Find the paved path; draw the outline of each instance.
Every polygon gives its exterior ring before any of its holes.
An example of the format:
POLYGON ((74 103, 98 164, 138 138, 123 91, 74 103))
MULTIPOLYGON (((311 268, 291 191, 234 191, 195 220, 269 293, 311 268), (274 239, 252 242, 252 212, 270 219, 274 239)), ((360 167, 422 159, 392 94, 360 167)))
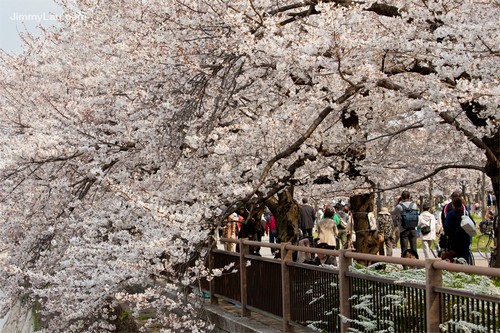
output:
MULTIPOLYGON (((476 266, 487 267, 488 267, 488 263, 487 260, 480 256, 478 252, 473 252, 476 266)), ((272 253, 271 255, 271 250, 272 249, 263 247, 264 248, 261 248, 260 254, 264 257, 273 258, 272 253)), ((393 250, 393 256, 398 257, 402 256, 401 255, 401 249, 398 247, 393 250)), ((423 251, 420 247, 417 251, 419 255, 419 258, 423 259, 424 257, 423 251)), ((269 240, 268 236, 264 236, 262 239, 262 242, 268 242, 269 240)), ((218 246, 219 249, 224 249, 224 248, 219 241, 218 246)), ((434 252, 436 252, 434 248, 434 252)))

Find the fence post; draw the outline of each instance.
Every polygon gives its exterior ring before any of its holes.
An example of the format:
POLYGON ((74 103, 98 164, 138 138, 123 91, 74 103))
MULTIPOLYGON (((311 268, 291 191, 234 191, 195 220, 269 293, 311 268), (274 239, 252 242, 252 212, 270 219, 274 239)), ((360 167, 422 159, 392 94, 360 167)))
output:
POLYGON ((293 251, 286 251, 286 245, 291 243, 281 243, 281 247, 280 251, 281 255, 281 261, 282 283, 282 301, 283 319, 282 332, 293 332, 293 327, 289 323, 291 319, 291 308, 290 285, 290 280, 289 269, 287 263, 292 261, 292 257, 293 251))
MULTIPOLYGON (((211 236, 209 242, 209 246, 208 263, 210 274, 212 274, 215 266, 214 259, 213 249, 217 247, 217 242, 214 237, 211 236)), ((218 298, 214 296, 215 292, 215 278, 212 278, 209 282, 209 286, 210 300, 211 304, 218 304, 218 298)))
POLYGON ((244 240, 248 240, 245 238, 239 240, 240 260, 240 283, 241 305, 241 315, 244 317, 250 315, 250 311, 247 308, 247 277, 246 260, 245 256, 249 253, 249 245, 244 244, 244 240))
POLYGON ((347 332, 350 325, 349 321, 345 320, 344 318, 348 318, 350 319, 351 315, 351 285, 350 280, 346 273, 349 272, 349 268, 352 263, 352 258, 346 258, 345 253, 353 250, 347 249, 341 249, 339 252, 339 263, 338 267, 339 271, 338 277, 339 281, 338 288, 339 286, 339 313, 342 317, 340 323, 340 332, 347 332))
POLYGON ((439 296, 439 294, 434 291, 434 287, 442 286, 442 270, 433 268, 433 263, 442 260, 438 258, 436 259, 425 259, 426 281, 426 332, 438 332, 440 331, 439 327, 441 314, 441 306, 439 296))

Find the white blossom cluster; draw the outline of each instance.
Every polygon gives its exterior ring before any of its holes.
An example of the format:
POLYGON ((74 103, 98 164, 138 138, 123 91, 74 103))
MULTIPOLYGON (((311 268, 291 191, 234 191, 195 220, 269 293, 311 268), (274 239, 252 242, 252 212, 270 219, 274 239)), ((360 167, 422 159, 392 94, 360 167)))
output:
MULTIPOLYGON (((186 302, 187 287, 206 277, 210 279, 233 269, 209 271, 205 263, 208 236, 229 212, 225 209, 259 201, 292 184, 319 197, 333 193, 353 194, 372 191, 375 182, 386 188, 425 176, 441 166, 452 165, 498 166, 498 153, 490 145, 499 132, 499 8, 495 1, 384 1, 384 5, 397 10, 390 15, 373 10, 374 1, 344 5, 327 1, 314 5, 284 0, 149 0, 113 0, 101 1, 57 0, 65 10, 58 27, 45 30, 39 39, 25 34, 25 52, 18 56, 0 54, 0 114, 2 121, 0 140, 1 210, 0 234, 9 254, 0 266, 0 285, 7 295, 2 302, 2 314, 19 298, 39 304, 49 332, 113 332, 116 322, 115 308, 127 301, 138 309, 156 307, 159 316, 150 323, 174 331, 202 331, 211 329, 211 324, 198 318, 198 305, 186 302), (329 182, 317 186, 314 180, 321 176, 329 182), (172 300, 165 293, 180 295, 172 300), (151 285, 160 279, 163 285, 151 285)), ((435 175, 437 181, 457 178, 456 173, 435 175)))

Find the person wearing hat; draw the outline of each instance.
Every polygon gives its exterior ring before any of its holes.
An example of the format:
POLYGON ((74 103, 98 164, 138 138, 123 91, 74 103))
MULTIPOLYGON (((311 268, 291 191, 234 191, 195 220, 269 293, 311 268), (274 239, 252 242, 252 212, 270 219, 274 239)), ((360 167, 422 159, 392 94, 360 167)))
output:
POLYGON ((436 239, 436 219, 434 215, 430 211, 431 207, 429 203, 424 203, 422 209, 423 207, 423 212, 419 215, 419 219, 418 226, 420 229, 420 235, 425 259, 431 258, 431 246, 432 242, 436 239))
POLYGON ((387 207, 382 207, 378 215, 377 222, 377 235, 379 246, 379 255, 383 255, 392 256, 393 246, 394 248, 395 243, 394 226, 392 217, 387 207), (384 244, 385 246, 385 253, 384 250, 384 244))

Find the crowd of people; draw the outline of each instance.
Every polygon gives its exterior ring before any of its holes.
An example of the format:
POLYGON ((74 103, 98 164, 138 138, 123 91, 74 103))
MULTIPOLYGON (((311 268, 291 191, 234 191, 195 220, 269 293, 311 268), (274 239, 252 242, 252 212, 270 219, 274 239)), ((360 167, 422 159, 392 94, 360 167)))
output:
MULTIPOLYGON (((370 232, 378 243, 378 254, 388 256, 392 256, 396 247, 400 243, 401 257, 418 259, 417 241, 420 237, 424 258, 440 257, 444 260, 472 264, 471 249, 471 243, 472 235, 471 230, 463 226, 464 217, 471 217, 471 210, 465 204, 460 192, 453 192, 450 199, 442 205, 437 206, 435 212, 430 203, 423 202, 420 206, 412 200, 410 192, 405 190, 401 194, 396 204, 391 207, 382 207, 375 215, 373 212, 368 214, 370 232)), ((303 246, 330 249, 354 249, 356 235, 353 216, 347 203, 340 201, 333 205, 326 204, 322 207, 316 208, 309 204, 308 198, 303 198, 298 218, 297 225, 299 232, 299 245, 303 246)), ((250 239, 260 240, 264 234, 268 236, 270 243, 280 243, 276 219, 267 207, 262 215, 258 234, 251 235, 250 239)), ((220 236, 227 238, 243 238, 240 231, 244 228, 242 216, 234 213, 227 218, 227 223, 221 228, 220 236)), ((336 257, 318 254, 314 257, 309 253, 296 253, 293 260, 318 265, 336 265, 336 257)), ((234 243, 225 242, 224 246, 227 251, 238 251, 234 243)), ((279 257, 279 250, 271 248, 272 256, 279 257)), ((260 248, 255 248, 252 254, 260 255, 260 248)), ((487 218, 492 218, 492 210, 488 210, 487 218)))
MULTIPOLYGON (((383 206, 378 215, 377 230, 379 237, 379 253, 384 255, 384 244, 386 251, 385 255, 391 256, 391 248, 395 248, 399 237, 402 257, 419 258, 417 248, 417 239, 420 238, 425 259, 439 257, 446 261, 468 264, 474 264, 471 250, 472 238, 476 231, 475 223, 471 213, 465 202, 460 191, 453 192, 449 200, 442 205, 438 205, 434 211, 430 203, 422 203, 421 208, 412 200, 409 191, 403 191, 397 203, 389 214, 389 209, 383 206), (469 222, 465 224, 464 220, 469 222)), ((487 219, 493 219, 494 201, 489 201, 487 219)))

